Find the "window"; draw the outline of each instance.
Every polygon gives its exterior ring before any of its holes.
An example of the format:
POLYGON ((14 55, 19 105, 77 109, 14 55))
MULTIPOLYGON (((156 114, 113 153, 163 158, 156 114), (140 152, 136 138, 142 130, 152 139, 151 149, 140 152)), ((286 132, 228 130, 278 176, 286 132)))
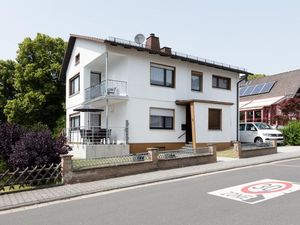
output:
POLYGON ((154 85, 167 87, 174 88, 175 84, 175 68, 173 67, 159 65, 155 64, 151 64, 150 73, 150 81, 151 85, 154 85))
POLYGON ((75 57, 75 65, 79 64, 80 62, 80 53, 78 53, 75 57))
POLYGON ((154 108, 150 108, 150 129, 173 129, 174 127, 174 110, 172 109, 166 109, 154 108))
POLYGON ((244 131, 245 129, 245 124, 240 124, 240 131, 244 131))
POLYGON ((71 77, 69 84, 70 82, 69 91, 69 95, 72 95, 78 93, 80 90, 80 74, 77 74, 77 75, 72 78, 71 77))
POLYGON ((191 90, 196 91, 202 92, 203 82, 203 73, 199 72, 192 71, 191 82, 191 90))
POLYGON ((222 77, 213 75, 212 86, 214 88, 218 88, 230 90, 231 88, 231 79, 229 78, 222 77))
POLYGON ((253 124, 247 124, 246 127, 246 131, 256 131, 257 130, 253 124))
POLYGON ((70 126, 71 130, 76 130, 80 128, 80 115, 75 115, 77 116, 70 116, 70 126))
POLYGON ((221 116, 222 118, 222 110, 220 109, 211 109, 210 107, 209 111, 208 120, 208 129, 211 130, 221 130, 221 125, 222 121, 221 116))

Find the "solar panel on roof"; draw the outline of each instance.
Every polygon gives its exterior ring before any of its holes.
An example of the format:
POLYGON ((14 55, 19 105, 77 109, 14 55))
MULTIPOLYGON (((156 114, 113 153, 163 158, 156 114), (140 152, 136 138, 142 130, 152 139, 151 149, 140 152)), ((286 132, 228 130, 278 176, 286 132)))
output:
POLYGON ((270 92, 270 91, 274 85, 275 83, 275 81, 271 82, 269 82, 265 84, 265 85, 260 92, 260 94, 266 93, 270 92))
POLYGON ((243 87, 241 88, 240 89, 240 96, 244 96, 244 92, 246 91, 247 87, 243 87))
POLYGON ((244 95, 242 96, 251 95, 252 92, 255 86, 249 86, 244 93, 244 95))
POLYGON ((251 95, 258 94, 260 93, 265 84, 264 82, 263 84, 261 84, 255 85, 254 89, 251 94, 251 95))

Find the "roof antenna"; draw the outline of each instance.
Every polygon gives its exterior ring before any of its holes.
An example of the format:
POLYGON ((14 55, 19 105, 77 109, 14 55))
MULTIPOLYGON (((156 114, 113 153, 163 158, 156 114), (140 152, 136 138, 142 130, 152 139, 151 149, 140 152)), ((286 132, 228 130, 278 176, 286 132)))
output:
POLYGON ((137 44, 142 45, 145 40, 145 36, 142 34, 137 34, 134 39, 137 44))

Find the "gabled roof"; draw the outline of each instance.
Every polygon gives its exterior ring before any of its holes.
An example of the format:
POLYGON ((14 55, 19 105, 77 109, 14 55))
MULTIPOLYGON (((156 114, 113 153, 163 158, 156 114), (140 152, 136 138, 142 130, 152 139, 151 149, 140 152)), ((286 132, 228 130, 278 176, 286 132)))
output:
POLYGON ((198 64, 223 70, 237 73, 246 74, 252 74, 244 69, 226 64, 220 63, 210 60, 208 60, 172 51, 171 53, 167 53, 162 51, 156 50, 151 49, 144 45, 138 45, 129 41, 125 41, 121 39, 115 38, 109 39, 111 40, 106 40, 98 38, 74 34, 70 34, 70 36, 66 52, 64 58, 59 78, 64 81, 66 73, 72 53, 76 39, 81 39, 95 42, 108 44, 112 46, 122 46, 128 49, 135 49, 139 51, 143 51, 147 52, 151 54, 157 54, 164 57, 169 57, 171 58, 198 64))
POLYGON ((300 69, 298 70, 297 70, 286 72, 257 79, 252 80, 248 82, 245 86, 252 86, 258 84, 266 83, 270 82, 275 81, 275 83, 273 87, 269 93, 241 97, 241 102, 263 99, 282 96, 287 96, 294 97, 297 93, 300 87, 300 69))

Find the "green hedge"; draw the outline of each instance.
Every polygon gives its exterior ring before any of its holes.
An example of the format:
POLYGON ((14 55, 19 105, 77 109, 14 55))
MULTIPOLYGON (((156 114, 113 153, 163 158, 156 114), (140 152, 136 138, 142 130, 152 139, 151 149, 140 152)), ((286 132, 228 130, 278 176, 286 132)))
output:
POLYGON ((290 121, 286 127, 282 130, 284 136, 284 140, 285 144, 290 145, 300 145, 300 121, 290 121))

